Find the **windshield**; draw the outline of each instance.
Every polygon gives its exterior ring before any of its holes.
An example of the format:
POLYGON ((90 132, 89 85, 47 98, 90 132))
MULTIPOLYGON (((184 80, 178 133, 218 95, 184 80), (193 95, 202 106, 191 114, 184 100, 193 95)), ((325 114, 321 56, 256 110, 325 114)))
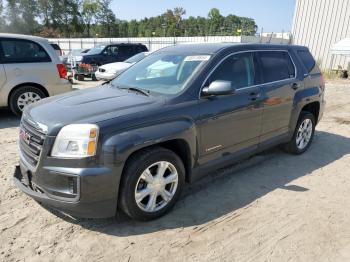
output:
POLYGON ((94 55, 102 53, 100 52, 106 47, 104 46, 97 46, 91 49, 86 53, 89 55, 94 55))
POLYGON ((174 95, 180 93, 185 88, 187 83, 193 76, 204 64, 211 57, 208 55, 196 55, 174 54, 165 53, 156 53, 148 56, 124 72, 111 82, 113 86, 122 87, 133 87, 164 95, 174 95))
POLYGON ((68 54, 71 56, 76 56, 82 53, 82 49, 75 49, 77 50, 73 50, 68 54))
POLYGON ((140 53, 135 55, 124 61, 127 63, 136 63, 140 61, 147 56, 147 53, 146 52, 142 52, 140 53))

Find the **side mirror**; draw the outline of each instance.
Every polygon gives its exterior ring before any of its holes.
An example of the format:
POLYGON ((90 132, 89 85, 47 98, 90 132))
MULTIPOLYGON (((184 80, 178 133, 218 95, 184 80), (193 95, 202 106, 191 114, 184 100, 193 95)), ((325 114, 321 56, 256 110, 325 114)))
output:
POLYGON ((203 88, 202 93, 207 96, 213 96, 226 95, 233 94, 235 90, 232 86, 231 81, 217 80, 213 82, 207 87, 203 88))

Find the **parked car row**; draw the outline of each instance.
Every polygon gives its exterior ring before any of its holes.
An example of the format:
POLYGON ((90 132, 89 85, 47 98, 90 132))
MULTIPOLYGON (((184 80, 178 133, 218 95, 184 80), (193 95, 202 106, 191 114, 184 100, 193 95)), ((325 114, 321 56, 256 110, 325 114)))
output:
MULTIPOLYGON (((37 201, 67 214, 79 217, 111 217, 121 210, 135 220, 149 220, 158 218, 170 211, 178 199, 186 183, 194 181, 209 172, 271 147, 282 144, 286 151, 293 154, 303 154, 310 146, 313 139, 315 127, 322 117, 324 105, 324 94, 325 86, 322 75, 307 47, 284 45, 215 43, 172 46, 150 54, 121 73, 114 79, 98 87, 65 94, 38 102, 25 108, 21 121, 20 134, 20 163, 13 176, 16 186, 37 201)), ((101 47, 97 57, 103 56, 107 47, 101 47)), ((92 55, 84 55, 82 61, 92 61, 92 55)), ((38 51, 40 59, 44 59, 44 53, 38 51)))
MULTIPOLYGON (((99 66, 112 62, 121 62, 141 52, 147 51, 146 46, 139 44, 115 44, 101 45, 91 49, 77 50, 73 50, 67 55, 63 55, 62 49, 55 43, 50 43, 46 39, 32 36, 0 33, 0 107, 9 107, 17 115, 21 115, 25 107, 46 97, 68 92, 72 90, 71 85, 67 78, 67 70, 75 70, 79 79, 83 80, 84 76, 89 76, 96 80, 95 73, 99 66)), ((131 60, 125 64, 130 65, 144 56, 142 55, 131 60)))
POLYGON ((119 43, 117 44, 99 45, 87 51, 81 52, 77 54, 71 55, 70 62, 68 58, 65 63, 69 66, 74 62, 75 71, 76 79, 82 80, 86 77, 92 78, 93 80, 97 80, 95 72, 96 73, 99 67, 103 65, 118 62, 123 62, 128 59, 137 54, 148 51, 147 47, 141 44, 123 43, 119 43))

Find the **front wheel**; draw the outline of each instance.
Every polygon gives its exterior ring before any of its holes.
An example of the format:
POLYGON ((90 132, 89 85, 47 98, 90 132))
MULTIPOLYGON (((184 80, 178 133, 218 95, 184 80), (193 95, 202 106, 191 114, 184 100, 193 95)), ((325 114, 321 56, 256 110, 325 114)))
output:
POLYGON ((46 97, 45 93, 38 88, 37 87, 29 86, 22 86, 24 87, 20 87, 13 92, 9 100, 9 105, 12 112, 18 116, 20 116, 26 106, 36 102, 46 97))
POLYGON ((295 154, 301 154, 305 152, 310 146, 312 142, 314 134, 315 128, 315 118, 313 114, 309 112, 303 111, 302 111, 299 117, 297 125, 292 138, 291 141, 284 146, 285 150, 290 153, 295 154))
POLYGON ((159 147, 155 147, 138 153, 128 160, 127 166, 120 186, 121 193, 120 196, 120 202, 122 210, 133 219, 143 221, 152 220, 160 217, 169 212, 176 202, 184 185, 185 177, 185 171, 184 166, 180 158, 173 151, 159 147))

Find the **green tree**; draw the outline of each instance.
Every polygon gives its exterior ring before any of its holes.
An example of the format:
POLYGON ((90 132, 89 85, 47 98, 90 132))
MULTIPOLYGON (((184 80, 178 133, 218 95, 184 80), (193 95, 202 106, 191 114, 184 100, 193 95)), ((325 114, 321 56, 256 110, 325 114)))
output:
POLYGON ((90 33, 91 25, 95 20, 97 17, 97 13, 98 13, 101 6, 100 2, 95 0, 84 0, 83 4, 82 15, 87 31, 87 37, 90 37, 90 33))
POLYGON ((23 20, 21 18, 19 2, 18 0, 7 0, 6 15, 6 19, 8 22, 7 31, 11 33, 24 33, 25 31, 23 20))
POLYGON ((3 18, 3 13, 4 9, 3 0, 0 0, 0 32, 4 31, 5 23, 4 16, 3 18))
POLYGON ((100 0, 99 2, 100 4, 97 15, 97 21, 102 27, 102 35, 107 37, 111 37, 113 34, 111 33, 117 33, 112 31, 116 28, 114 26, 116 22, 116 17, 114 13, 111 9, 110 6, 112 1, 110 0, 100 0))
POLYGON ((25 34, 35 34, 39 25, 36 19, 39 15, 38 2, 37 0, 20 0, 19 3, 20 14, 22 19, 25 26, 23 29, 25 34))
POLYGON ((213 8, 209 11, 208 16, 210 25, 209 28, 209 34, 212 35, 218 35, 222 31, 221 28, 223 26, 223 22, 224 18, 223 17, 220 13, 219 9, 215 8, 213 8))
POLYGON ((255 35, 257 27, 253 19, 245 17, 239 17, 231 14, 225 17, 221 15, 217 7, 210 10, 207 17, 195 17, 191 16, 185 20, 186 10, 180 7, 169 10, 158 16, 146 18, 139 20, 124 21, 118 20, 110 6, 112 0, 4 0, 0 0, 0 30, 15 33, 37 34, 47 37, 74 37, 91 36, 97 34, 102 37, 127 37, 176 36, 196 36, 219 35, 255 35))

